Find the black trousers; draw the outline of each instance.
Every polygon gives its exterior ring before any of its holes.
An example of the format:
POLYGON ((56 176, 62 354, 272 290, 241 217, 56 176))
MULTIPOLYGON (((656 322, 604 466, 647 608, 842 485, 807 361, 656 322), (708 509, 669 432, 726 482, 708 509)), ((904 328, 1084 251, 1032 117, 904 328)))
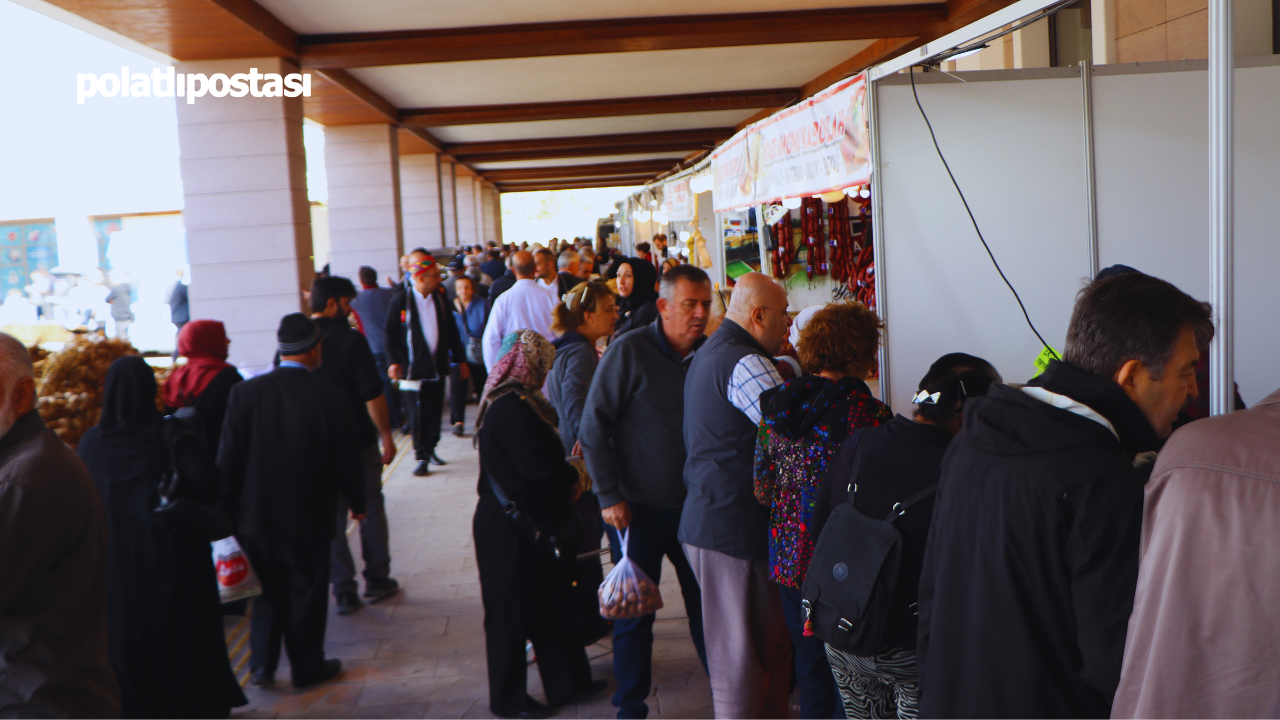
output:
POLYGON ((513 716, 524 710, 527 684, 526 639, 532 642, 548 704, 555 706, 568 702, 575 693, 585 690, 591 684, 591 671, 579 629, 576 625, 572 581, 563 568, 549 568, 537 555, 531 539, 521 531, 490 495, 482 495, 478 502, 473 522, 473 530, 481 585, 489 685, 490 708, 495 714, 513 716))
POLYGON ((323 652, 327 617, 329 572, 331 541, 326 539, 305 539, 244 536, 237 538, 262 584, 263 594, 254 600, 250 631, 251 665, 254 670, 263 669, 274 673, 279 663, 282 638, 288 654, 294 683, 319 675, 325 657, 323 652))
POLYGON ((400 391, 390 379, 387 372, 388 364, 385 353, 373 353, 383 387, 383 391, 387 404, 390 424, 393 429, 403 427, 405 420, 403 416, 403 402, 400 396, 400 391))
POLYGON ((487 372, 484 364, 467 363, 470 375, 468 379, 461 379, 458 366, 453 367, 450 374, 449 387, 450 422, 454 424, 465 422, 465 410, 470 392, 469 385, 482 391, 487 377, 487 372))
POLYGON ((416 460, 428 460, 439 442, 441 435, 441 427, 445 390, 445 381, 422 382, 419 391, 403 393, 407 398, 416 460))

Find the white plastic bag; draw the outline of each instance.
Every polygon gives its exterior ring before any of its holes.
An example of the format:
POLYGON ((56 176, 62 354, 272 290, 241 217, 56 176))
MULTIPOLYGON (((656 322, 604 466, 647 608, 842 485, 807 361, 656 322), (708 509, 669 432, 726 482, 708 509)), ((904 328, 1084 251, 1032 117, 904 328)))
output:
POLYGON ((611 620, 636 618, 655 612, 663 607, 663 601, 657 585, 634 563, 627 557, 628 531, 624 529, 620 533, 622 558, 605 578, 598 591, 601 617, 611 620))
POLYGON ((228 603, 246 599, 261 594, 262 590, 260 582, 234 536, 230 536, 211 543, 221 602, 228 603))

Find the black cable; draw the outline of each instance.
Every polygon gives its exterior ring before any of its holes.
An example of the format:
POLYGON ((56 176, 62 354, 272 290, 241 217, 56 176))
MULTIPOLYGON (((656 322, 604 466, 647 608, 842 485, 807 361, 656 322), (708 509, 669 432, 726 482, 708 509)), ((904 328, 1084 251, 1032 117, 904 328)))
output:
POLYGON ((928 129, 937 154, 948 174, 965 208, 977 235, 998 273, 1015 298, 1031 331, 1054 358, 1060 360, 1059 356, 1043 338, 1036 329, 1030 318, 1027 310, 1015 288, 1008 279, 995 258, 993 253, 982 234, 980 229, 963 193, 940 148, 936 135, 919 99, 914 78, 914 66, 908 69, 914 98, 918 109, 928 129))

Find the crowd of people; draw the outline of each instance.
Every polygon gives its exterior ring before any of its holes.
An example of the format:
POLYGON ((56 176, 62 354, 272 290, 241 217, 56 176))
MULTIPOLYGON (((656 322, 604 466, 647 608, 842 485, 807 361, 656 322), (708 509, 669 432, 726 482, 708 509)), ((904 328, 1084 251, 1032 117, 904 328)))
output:
POLYGON ((787 717, 793 690, 804 718, 1259 716, 1280 709, 1280 672, 1270 631, 1280 620, 1280 562, 1267 548, 1267 531, 1280 525, 1280 390, 1248 410, 1197 420, 1204 352, 1215 331, 1210 307, 1159 279, 1125 267, 1109 268, 1077 295, 1063 354, 1025 384, 1011 384, 982 357, 954 351, 932 361, 906 411, 895 414, 870 388, 884 324, 867 306, 845 300, 791 314, 784 286, 757 272, 740 276, 718 313, 707 273, 680 260, 659 235, 632 257, 590 245, 466 248, 443 264, 422 248, 402 258, 402 274, 381 285, 375 268, 360 268, 358 280, 320 276, 307 294, 311 312, 280 319, 276 370, 245 380, 227 361, 228 336, 217 320, 193 320, 180 327, 178 353, 186 358, 160 391, 145 361, 125 356, 109 368, 99 423, 71 451, 39 420, 28 350, 1 333, 0 337, 0 715, 219 717, 246 703, 228 662, 206 525, 220 523, 236 538, 263 585, 251 618, 251 683, 273 685, 283 644, 296 688, 339 676, 342 662, 323 653, 330 592, 343 616, 396 594, 381 478, 399 431, 412 434, 417 477, 430 477, 443 424, 474 441, 480 462, 473 530, 482 597, 491 712, 501 717, 546 717, 607 687, 591 670, 584 646, 611 632, 617 717, 645 718, 652 684, 654 613, 601 621, 597 596, 600 538, 656 584, 667 559, 676 572, 696 654, 708 676, 717 718, 787 717), (527 642, 534 648, 546 703, 527 695, 527 642), (364 568, 359 574, 344 529, 358 521, 364 568), (187 504, 183 513, 155 513, 159 496, 187 504))

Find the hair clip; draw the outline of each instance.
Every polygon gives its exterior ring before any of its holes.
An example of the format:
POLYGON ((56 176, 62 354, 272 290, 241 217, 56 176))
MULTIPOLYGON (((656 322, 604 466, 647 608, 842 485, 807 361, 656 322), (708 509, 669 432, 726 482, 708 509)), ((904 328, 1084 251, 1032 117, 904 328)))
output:
POLYGON ((960 392, 962 397, 967 397, 968 395, 967 390, 962 379, 958 380, 960 388, 960 392))
POLYGON ((937 404, 940 397, 940 392, 935 392, 930 394, 925 390, 920 390, 913 398, 913 404, 937 404))

